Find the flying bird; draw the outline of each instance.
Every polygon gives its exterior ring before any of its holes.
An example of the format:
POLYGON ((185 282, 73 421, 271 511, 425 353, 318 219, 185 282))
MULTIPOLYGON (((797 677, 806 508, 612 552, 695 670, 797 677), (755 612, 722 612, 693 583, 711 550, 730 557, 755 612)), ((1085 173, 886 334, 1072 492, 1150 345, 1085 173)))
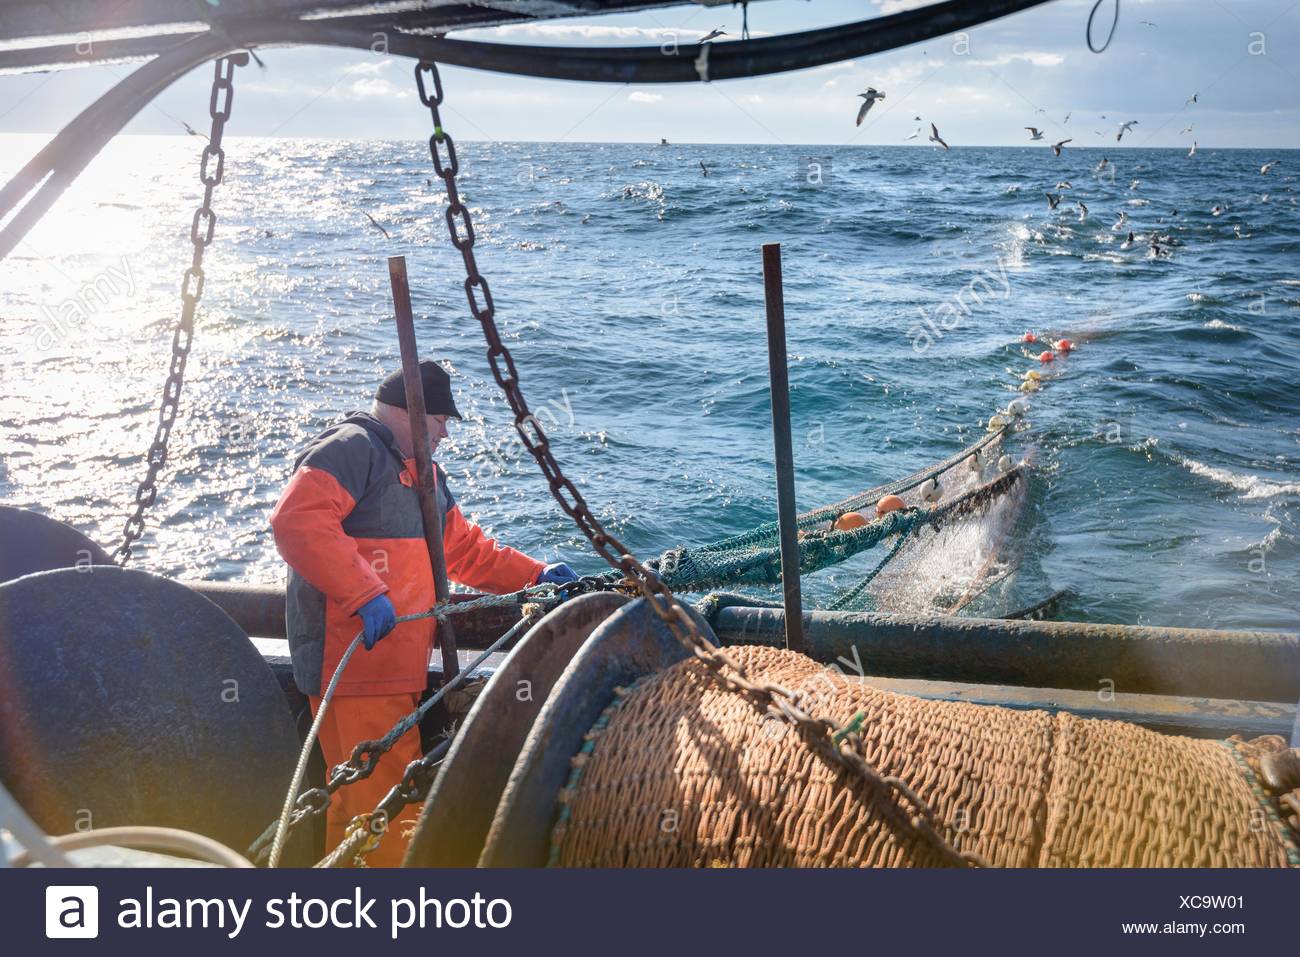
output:
POLYGON ((700 43, 708 42, 718 37, 727 36, 727 34, 719 28, 712 30, 707 34, 701 38, 700 43))
POLYGON ((1095 173, 1099 173, 1105 169, 1108 164, 1108 159, 1105 157, 1103 157, 1094 169, 1093 172, 1095 173))
POLYGON ((932 122, 931 127, 931 134, 928 139, 940 145, 946 150, 950 149, 949 145, 940 137, 939 132, 936 125, 932 122))
POLYGON ((1040 140, 1044 137, 1042 131, 1035 127, 1029 127, 1023 128, 1027 130, 1031 133, 1031 140, 1034 141, 1040 140))
POLYGON ((1154 28, 1157 27, 1157 24, 1153 22, 1145 20, 1140 20, 1139 23, 1145 26, 1154 28))
POLYGON ((860 126, 877 99, 884 99, 886 95, 878 91, 873 87, 869 87, 866 92, 858 94, 864 101, 858 112, 855 125, 860 126))
POLYGON ((1187 154, 1189 158, 1195 156, 1197 149, 1197 143, 1198 142, 1194 141, 1190 149, 1188 154, 1187 154))
POLYGON ((1185 101, 1185 105, 1197 103, 1199 102, 1199 93, 1195 93, 1185 101))
POLYGON ((1116 138, 1117 142, 1121 140, 1124 133, 1130 130, 1135 125, 1139 122, 1135 120, 1121 123, 1116 138))
POLYGON ((703 176, 705 177, 709 176, 710 171, 704 162, 700 159, 699 163, 703 176))
POLYGON ((1045 194, 1048 201, 1050 210, 1056 210, 1062 198, 1061 195, 1048 192, 1045 194))
POLYGON ((1055 188, 1059 190, 1068 189, 1072 189, 1072 184, 1069 180, 1064 180, 1055 184, 1055 188))
POLYGON ((1082 201, 1078 201, 1078 206, 1080 211, 1079 216, 1079 222, 1082 222, 1086 220, 1089 212, 1088 207, 1082 201))
POLYGON ((1217 217, 1226 211, 1226 207, 1222 204, 1216 204, 1211 210, 1211 215, 1217 217))
POLYGON ((1138 179, 1131 180, 1130 187, 1129 186, 1130 191, 1137 189, 1141 181, 1138 179))
POLYGON ((917 116, 914 116, 914 121, 921 122, 922 120, 922 116, 921 118, 918 114, 917 116))
POLYGON ((1051 148, 1055 156, 1059 157, 1061 155, 1063 146, 1068 143, 1072 142, 1072 138, 1067 138, 1067 139, 1057 142, 1051 145, 1051 148))
POLYGON ((913 133, 906 137, 905 136, 905 141, 914 139, 918 137, 921 131, 919 126, 913 133))
POLYGON ((186 122, 182 121, 182 125, 189 136, 199 136, 208 139, 206 135, 199 132, 194 129, 186 122))
POLYGON ((1112 230, 1117 231, 1125 227, 1128 222, 1128 217, 1126 211, 1121 211, 1119 218, 1112 226, 1112 230))
POLYGON ((1072 114, 1072 112, 1067 112, 1067 113, 1064 118, 1063 123, 1068 123, 1070 118, 1072 114))
POLYGON ((1260 174, 1266 174, 1276 165, 1278 161, 1274 160, 1265 163, 1260 169, 1260 174))
POLYGON ((387 240, 392 238, 386 229, 376 221, 370 213, 363 210, 363 213, 374 227, 380 231, 384 235, 387 240))
POLYGON ((1127 250, 1134 244, 1135 238, 1134 231, 1129 230, 1126 239, 1119 248, 1122 250, 1127 250))
POLYGON ((1193 126, 1194 125, 1190 124, 1181 130, 1179 135, 1183 135, 1188 133, 1193 130, 1193 126))

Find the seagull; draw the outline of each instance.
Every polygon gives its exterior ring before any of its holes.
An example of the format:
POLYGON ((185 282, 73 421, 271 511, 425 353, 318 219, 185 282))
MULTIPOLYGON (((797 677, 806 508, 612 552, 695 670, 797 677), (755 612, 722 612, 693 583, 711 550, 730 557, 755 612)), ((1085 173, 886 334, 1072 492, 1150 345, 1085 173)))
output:
POLYGON ((1067 139, 1057 142, 1051 145, 1051 148, 1055 156, 1058 157, 1061 155, 1063 146, 1068 143, 1072 142, 1072 138, 1067 138, 1067 139))
POLYGON ((670 145, 666 138, 661 138, 660 146, 665 146, 670 145))
POLYGON ((905 136, 905 141, 914 139, 918 137, 921 131, 919 126, 913 133, 906 137, 905 136))
POLYGON ((1112 230, 1117 231, 1125 227, 1128 221, 1127 213, 1121 210, 1119 219, 1112 226, 1112 230))
POLYGON ((1068 189, 1072 189, 1072 183, 1067 180, 1056 183, 1054 188, 1059 190, 1068 189))
POLYGON ((922 122, 922 118, 918 115, 914 117, 914 121, 921 122, 922 122))
POLYGON ((1226 211, 1226 207, 1222 204, 1216 204, 1211 211, 1211 215, 1217 217, 1226 211))
POLYGON ((1185 101, 1185 105, 1191 104, 1198 103, 1199 93, 1195 93, 1185 101))
POLYGON ((1142 25, 1154 28, 1158 26, 1153 22, 1145 20, 1141 20, 1138 22, 1142 25))
POLYGON ((1031 134, 1031 141, 1041 140, 1043 137, 1042 131, 1035 127, 1025 127, 1024 129, 1028 130, 1031 134))
POLYGON ((1130 230, 1127 235, 1126 239, 1119 248, 1122 250, 1127 250, 1133 246, 1135 239, 1134 231, 1130 230))
POLYGON ((1079 222, 1082 222, 1086 220, 1088 215, 1088 207, 1082 201, 1078 201, 1078 206, 1080 211, 1079 216, 1079 222))
POLYGON ((1137 125, 1138 121, 1134 120, 1121 123, 1116 138, 1117 142, 1121 140, 1125 132, 1131 130, 1132 126, 1137 125))
POLYGON ((877 91, 874 87, 869 87, 867 91, 858 95, 864 99, 864 103, 860 107, 856 120, 856 125, 860 126, 877 99, 885 99, 885 94, 877 91))
POLYGON ((200 136, 207 139, 208 137, 192 128, 188 123, 182 121, 181 123, 188 135, 195 136, 200 136))
POLYGON ((1191 132, 1193 130, 1193 126, 1194 125, 1190 124, 1181 130, 1179 135, 1184 135, 1191 132))
POLYGON ((1108 164, 1108 159, 1104 156, 1094 169, 1093 172, 1096 173, 1100 173, 1108 164))
POLYGON ((1068 123, 1071 115, 1072 115, 1072 112, 1067 112, 1067 113, 1064 118, 1063 123, 1068 123))
POLYGON ((1237 223, 1234 227, 1234 233, 1236 238, 1240 239, 1251 238, 1252 234, 1243 234, 1241 231, 1241 225, 1237 223))
POLYGON ((1139 179, 1135 179, 1131 181, 1129 189, 1132 191, 1137 189, 1141 181, 1139 179))
POLYGON ((380 231, 384 235, 386 239, 391 239, 391 237, 387 230, 375 220, 371 214, 363 210, 363 213, 374 227, 380 231))
POLYGON ((591 217, 590 213, 584 215, 580 221, 580 224, 586 224, 590 221, 591 217))
POLYGON ((1054 194, 1049 192, 1050 193, 1045 193, 1051 210, 1057 209, 1062 197, 1058 194, 1054 194))
POLYGON ((1190 149, 1188 154, 1187 154, 1189 158, 1195 155, 1197 150, 1197 143, 1198 142, 1194 141, 1190 149))
POLYGON ((727 34, 719 28, 712 30, 698 41, 702 43, 708 42, 718 37, 727 36, 727 34))
POLYGON ((928 139, 942 146, 945 150, 949 150, 949 146, 940 136, 936 126, 933 122, 931 125, 931 134, 928 139))
POLYGON ((699 163, 703 176, 707 177, 709 174, 709 169, 702 160, 699 163))
POLYGON ((1266 174, 1279 162, 1275 160, 1267 162, 1261 167, 1260 172, 1262 174, 1266 174))

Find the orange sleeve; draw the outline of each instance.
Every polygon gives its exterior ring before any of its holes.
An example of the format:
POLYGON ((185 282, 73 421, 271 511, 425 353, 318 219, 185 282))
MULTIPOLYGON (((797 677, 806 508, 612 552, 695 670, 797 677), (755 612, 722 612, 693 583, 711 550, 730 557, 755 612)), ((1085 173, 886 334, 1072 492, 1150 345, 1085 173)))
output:
POLYGON ((492 539, 487 537, 480 527, 466 519, 458 505, 453 505, 446 513, 444 519, 444 551, 449 578, 459 583, 483 592, 498 594, 505 594, 535 583, 546 565, 508 546, 498 544, 492 539))
POLYGON ((271 514, 270 520, 277 548, 284 560, 310 583, 341 606, 346 614, 351 615, 363 604, 388 589, 359 552, 355 541, 343 531, 342 522, 356 505, 353 498, 332 475, 323 470, 303 465, 295 472, 271 514))

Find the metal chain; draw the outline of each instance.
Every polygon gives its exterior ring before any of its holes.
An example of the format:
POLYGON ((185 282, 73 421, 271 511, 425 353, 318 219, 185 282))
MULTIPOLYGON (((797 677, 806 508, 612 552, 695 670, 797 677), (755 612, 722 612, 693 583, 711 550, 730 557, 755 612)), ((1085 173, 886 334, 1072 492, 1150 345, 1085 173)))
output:
POLYGON ((873 785, 892 799, 888 805, 894 826, 927 842, 950 864, 981 866, 985 863, 976 853, 959 851, 939 831, 933 810, 900 778, 878 774, 864 759, 861 734, 850 728, 841 729, 829 721, 811 716, 799 706, 796 693, 772 683, 751 681, 746 671, 702 634, 685 609, 654 571, 638 560, 596 520, 574 483, 562 474, 541 425, 525 403, 513 358, 500 338, 494 319, 494 306, 488 284, 478 270, 474 250, 475 237, 470 215, 458 192, 456 178, 459 168, 453 139, 443 128, 439 108, 445 98, 436 64, 422 61, 414 69, 420 101, 430 110, 434 131, 428 143, 434 168, 446 185, 448 204, 446 216, 452 243, 463 257, 467 275, 464 285, 471 313, 480 323, 488 345, 487 356, 494 376, 514 414, 516 431, 548 481, 552 495, 591 543, 595 551, 639 591, 678 641, 699 660, 722 686, 749 699, 763 712, 791 721, 811 749, 873 785))
POLYGON ((209 140, 201 155, 200 180, 204 187, 203 201, 195 211, 191 226, 192 260, 184 275, 181 292, 182 309, 173 333, 169 373, 164 387, 155 434, 146 456, 147 470, 136 491, 134 508, 124 525, 122 541, 112 556, 121 565, 130 559, 133 547, 144 533, 144 513, 157 499, 157 477, 167 462, 169 438, 178 413, 186 366, 192 343, 195 315, 204 285, 203 255, 213 240, 216 218, 211 205, 214 190, 223 180, 225 154, 221 144, 225 125, 231 115, 234 67, 248 64, 248 54, 236 54, 215 61, 209 107, 211 122, 209 140), (215 170, 209 166, 215 159, 215 170))

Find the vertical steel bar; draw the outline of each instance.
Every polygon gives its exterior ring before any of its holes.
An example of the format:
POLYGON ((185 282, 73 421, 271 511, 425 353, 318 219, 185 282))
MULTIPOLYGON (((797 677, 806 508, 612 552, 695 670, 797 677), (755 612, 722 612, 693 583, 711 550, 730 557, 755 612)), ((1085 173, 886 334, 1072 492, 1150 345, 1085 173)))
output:
MULTIPOLYGON (((431 562, 437 603, 449 601, 449 590, 443 542, 443 517, 437 506, 435 475, 431 456, 423 390, 413 320, 405 256, 392 256, 388 261, 408 410, 411 427, 413 451, 416 464, 419 498, 426 543, 431 562)), ((445 683, 459 673, 455 635, 451 620, 447 619, 437 623, 438 644, 442 660, 442 676, 445 683)), ((410 614, 419 609, 399 609, 399 614, 410 614)))
POLYGON ((780 243, 770 243, 762 246, 773 435, 774 440, 782 575, 786 649, 806 654, 802 625, 802 608, 793 466, 785 323, 780 243))

